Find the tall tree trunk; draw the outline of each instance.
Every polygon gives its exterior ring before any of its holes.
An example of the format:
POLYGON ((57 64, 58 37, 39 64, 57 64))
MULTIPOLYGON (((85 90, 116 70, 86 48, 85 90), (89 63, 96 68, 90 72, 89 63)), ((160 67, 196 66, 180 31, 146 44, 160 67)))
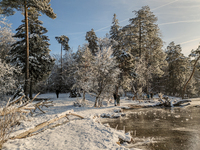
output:
POLYGON ((99 99, 102 91, 101 90, 98 94, 97 98, 96 96, 94 107, 98 107, 99 105, 98 101, 99 103, 98 99, 99 101, 99 99), (97 106, 97 104, 98 104, 98 105, 97 106))
POLYGON ((62 73, 62 43, 61 45, 61 75, 62 73))
POLYGON ((25 22, 26 38, 26 57, 25 64, 26 62, 25 68, 26 66, 25 71, 25 85, 24 89, 25 97, 28 98, 29 88, 29 42, 28 27, 28 9, 26 1, 25 2, 25 6, 24 4, 25 12, 25 22))
POLYGON ((32 99, 33 98, 32 95, 32 91, 33 81, 33 77, 31 75, 30 80, 30 85, 29 98, 32 99))
POLYGON ((185 91, 187 86, 189 82, 192 78, 194 74, 196 66, 197 63, 200 58, 200 55, 196 60, 193 66, 193 70, 189 78, 185 84, 183 88, 182 95, 182 100, 184 97, 185 91))
POLYGON ((141 21, 139 19, 139 57, 141 58, 142 51, 141 48, 142 37, 141 36, 141 29, 142 31, 141 26, 141 21))
POLYGON ((83 92, 83 97, 82 101, 85 102, 85 93, 86 93, 84 89, 83 92))

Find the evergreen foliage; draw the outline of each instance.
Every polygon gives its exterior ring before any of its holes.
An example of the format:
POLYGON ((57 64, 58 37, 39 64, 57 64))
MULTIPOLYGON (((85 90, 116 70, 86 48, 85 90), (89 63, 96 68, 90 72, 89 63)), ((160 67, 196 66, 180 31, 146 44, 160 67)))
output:
POLYGON ((155 76, 161 76, 164 74, 163 69, 167 64, 165 60, 165 54, 163 50, 162 49, 163 44, 158 26, 156 23, 157 19, 148 6, 144 6, 143 8, 138 11, 134 11, 135 15, 135 17, 130 19, 130 24, 124 27, 123 26, 122 32, 123 30, 124 42, 123 40, 125 46, 130 52, 136 61, 138 60, 137 57, 144 60, 140 61, 141 62, 145 62, 145 66, 144 70, 146 70, 144 76, 145 76, 146 84, 146 90, 145 90, 148 94, 151 89, 152 85, 151 86, 152 77, 155 76))
MULTIPOLYGON (((191 72, 191 66, 189 58, 185 57, 181 52, 181 46, 179 45, 175 45, 174 41, 173 43, 172 41, 167 48, 166 52, 167 56, 166 59, 168 63, 168 76, 166 82, 166 92, 167 92, 171 95, 176 95, 181 96, 183 86, 189 76, 191 72)), ((193 83, 191 81, 191 87, 193 83)))
POLYGON ((89 30, 86 34, 85 40, 86 39, 88 41, 89 45, 88 46, 91 51, 93 55, 95 55, 98 49, 98 43, 97 45, 98 39, 93 29, 92 28, 90 32, 89 30))
POLYGON ((123 34, 124 34, 119 25, 118 20, 116 17, 116 14, 114 14, 112 24, 110 31, 110 39, 112 39, 111 43, 117 42, 115 43, 117 44, 113 44, 113 56, 116 57, 116 60, 119 65, 118 67, 120 68, 121 72, 121 73, 119 76, 119 82, 117 86, 116 87, 116 93, 118 93, 118 88, 120 87, 124 87, 122 88, 127 90, 130 89, 130 84, 126 84, 129 83, 131 76, 131 74, 133 66, 133 58, 130 53, 128 49, 124 46, 124 39, 123 34))
POLYGON ((59 43, 61 44, 61 56, 60 60, 61 62, 61 66, 62 67, 58 68, 57 73, 58 77, 58 81, 56 81, 60 84, 59 85, 55 87, 58 88, 55 90, 63 91, 64 89, 64 84, 65 86, 64 81, 65 83, 63 72, 63 60, 62 56, 63 58, 62 49, 63 49, 67 51, 69 51, 70 48, 68 44, 69 40, 69 38, 67 36, 63 35, 59 37, 55 37, 55 38, 58 42, 59 43))
MULTIPOLYGON (((50 45, 48 41, 49 41, 48 37, 43 34, 47 33, 47 29, 42 26, 42 22, 37 19, 40 15, 38 12, 33 9, 29 12, 29 47, 30 45, 29 54, 30 54, 29 59, 29 71, 31 79, 31 83, 37 84, 36 83, 43 80, 48 77, 54 64, 54 58, 51 57, 49 53, 50 52, 49 45, 50 45)), ((11 63, 22 68, 22 72, 25 73, 25 61, 26 57, 24 52, 26 49, 26 42, 25 27, 24 20, 22 20, 23 24, 19 26, 16 30, 17 32, 14 36, 14 37, 19 39, 17 42, 12 45, 12 48, 9 53, 11 63)))
POLYGON ((200 47, 192 51, 189 57, 184 56, 181 52, 181 46, 171 42, 164 53, 163 48, 163 42, 161 38, 160 30, 157 24, 157 18, 153 13, 148 6, 144 6, 139 10, 134 12, 134 17, 129 20, 129 24, 122 27, 119 24, 116 14, 114 14, 111 27, 108 35, 104 38, 97 38, 93 29, 87 32, 85 38, 88 43, 79 48, 77 52, 73 53, 70 49, 69 44, 69 38, 64 35, 55 38, 61 46, 61 57, 56 54, 56 60, 49 55, 49 39, 45 34, 49 31, 41 25, 44 24, 38 18, 42 13, 54 19, 56 16, 50 6, 50 0, 2 0, 0 3, 0 13, 7 15, 13 15, 15 10, 24 12, 25 18, 20 26, 16 29, 17 33, 12 37, 12 33, 10 29, 10 25, 4 18, 0 23, 0 69, 3 70, 0 75, 0 95, 4 94, 10 90, 15 89, 17 84, 15 72, 19 72, 20 67, 26 78, 25 82, 29 81, 29 73, 32 80, 31 84, 40 82, 41 88, 46 86, 51 92, 57 90, 61 92, 68 92, 72 90, 81 90, 83 93, 83 102, 85 99, 85 93, 88 93, 96 97, 95 107, 100 107, 104 98, 112 97, 113 93, 118 93, 118 89, 122 87, 126 91, 132 91, 137 99, 142 98, 143 93, 149 94, 151 92, 161 92, 169 95, 178 96, 184 95, 184 91, 188 96, 193 96, 199 93, 198 87, 200 86, 199 79, 199 71, 200 47), (5 62, 8 54, 9 56, 9 62, 17 68, 11 66, 5 62), (62 50, 65 50, 65 56, 62 55, 62 50), (27 75, 27 65, 29 70, 27 75), (44 81, 48 76, 48 80, 44 81), (29 16, 26 16, 27 11, 29 16), (12 44, 12 49, 9 48, 12 44), (8 83, 9 79, 12 82, 8 83))
POLYGON ((25 65, 26 69, 25 74, 25 84, 24 89, 26 98, 28 98, 28 90, 30 81, 29 80, 29 48, 28 25, 28 11, 33 8, 38 12, 40 12, 47 15, 49 17, 53 19, 57 18, 56 17, 56 15, 53 11, 50 4, 50 0, 1 0, 0 3, 0 13, 4 14, 5 15, 12 15, 16 12, 14 10, 20 11, 24 12, 25 21, 26 45, 26 58, 25 65))
MULTIPOLYGON (((60 37, 55 37, 58 42, 59 43, 61 44, 61 47, 63 47, 63 50, 65 50, 68 51, 71 48, 69 47, 68 42, 69 42, 69 38, 67 36, 64 35, 61 35, 60 37)), ((62 49, 62 48, 61 49, 62 49)))
POLYGON ((37 11, 47 15, 49 17, 53 19, 57 18, 56 17, 56 14, 54 13, 52 7, 51 9, 50 0, 1 0, 0 5, 0 9, 1 7, 0 11, 2 14, 9 15, 14 15, 15 13, 14 9, 16 9, 18 11, 22 11, 22 12, 24 11, 24 7, 31 8, 35 8, 36 10, 37 11))

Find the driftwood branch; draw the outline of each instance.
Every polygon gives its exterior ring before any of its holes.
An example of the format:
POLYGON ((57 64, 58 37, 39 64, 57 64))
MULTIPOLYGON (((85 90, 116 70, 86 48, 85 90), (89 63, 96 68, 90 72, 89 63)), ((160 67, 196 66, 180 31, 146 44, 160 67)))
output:
POLYGON ((82 119, 83 119, 85 118, 81 116, 76 114, 72 113, 69 112, 68 114, 64 114, 57 117, 48 121, 46 121, 40 124, 36 125, 33 129, 29 129, 29 130, 22 133, 14 137, 11 137, 11 139, 18 139, 25 138, 31 135, 36 135, 31 133, 33 133, 36 132, 41 129, 61 119, 70 115, 78 117, 82 119))

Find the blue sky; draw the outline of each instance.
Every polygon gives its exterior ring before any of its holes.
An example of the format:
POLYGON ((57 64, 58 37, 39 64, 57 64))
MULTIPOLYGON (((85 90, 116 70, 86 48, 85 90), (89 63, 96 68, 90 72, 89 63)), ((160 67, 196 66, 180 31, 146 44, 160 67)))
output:
MULTIPOLYGON (((47 28, 48 32, 46 35, 50 37, 50 44, 51 54, 60 54, 60 44, 55 40, 55 36, 65 35, 69 37, 69 45, 75 53, 79 45, 82 45, 88 42, 85 39, 86 32, 90 31, 93 28, 98 38, 99 37, 105 37, 106 33, 109 33, 110 27, 112 22, 113 14, 116 14, 121 26, 129 24, 128 19, 135 17, 132 11, 141 9, 142 6, 148 5, 153 13, 158 19, 157 23, 161 31, 163 41, 165 42, 163 49, 164 50, 169 43, 173 41, 177 44, 181 44, 182 50, 185 56, 189 55, 191 50, 197 48, 200 42, 200 0, 51 0, 51 6, 54 10, 57 15, 57 19, 51 19, 44 15, 38 19, 44 22, 43 26, 47 28)), ((12 25, 13 31, 20 25, 23 18, 20 11, 15 14, 15 15, 7 18, 12 25)))

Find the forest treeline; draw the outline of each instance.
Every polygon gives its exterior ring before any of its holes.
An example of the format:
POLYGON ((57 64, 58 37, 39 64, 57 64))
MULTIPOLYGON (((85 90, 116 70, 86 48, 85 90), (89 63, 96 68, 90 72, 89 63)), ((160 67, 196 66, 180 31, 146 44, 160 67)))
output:
POLYGON ((49 38, 45 34, 49 31, 41 25, 44 23, 37 18, 42 14, 36 9, 31 7, 28 12, 28 17, 29 65, 29 82, 26 82, 26 50, 26 19, 22 20, 22 24, 16 29, 16 34, 12 33, 11 26, 5 18, 1 18, 0 27, 0 71, 0 96, 3 97, 9 94, 13 94, 20 85, 24 87, 28 83, 28 91, 31 99, 33 92, 54 92, 58 90, 61 92, 68 92, 75 90, 83 93, 83 99, 86 92, 96 97, 96 106, 100 106, 102 100, 111 96, 115 92, 130 92, 134 93, 135 97, 140 98, 145 94, 154 93, 161 93, 174 96, 181 96, 185 93, 186 97, 195 97, 199 96, 200 82, 199 72, 200 66, 199 61, 194 65, 199 56, 199 47, 195 50, 191 50, 190 56, 184 56, 182 52, 181 45, 174 42, 169 43, 166 49, 163 49, 163 42, 161 32, 157 23, 157 18, 153 13, 148 6, 143 6, 140 10, 134 11, 134 17, 129 19, 129 23, 125 26, 120 26, 116 14, 114 14, 110 31, 103 38, 97 37, 93 29, 87 32, 85 37, 86 43, 80 46, 76 52, 72 51, 68 43, 70 39, 65 34, 59 37, 55 37, 61 47, 61 55, 50 55, 49 42, 49 38), (184 90, 184 87, 193 71, 194 74, 184 90), (195 66, 196 70, 193 70, 195 66))

